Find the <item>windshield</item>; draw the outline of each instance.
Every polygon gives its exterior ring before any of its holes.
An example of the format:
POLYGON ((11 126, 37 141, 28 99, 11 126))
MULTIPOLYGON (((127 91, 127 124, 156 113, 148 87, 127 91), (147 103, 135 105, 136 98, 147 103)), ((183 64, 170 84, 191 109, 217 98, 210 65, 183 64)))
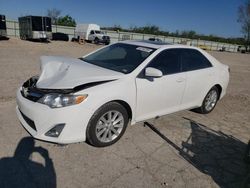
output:
POLYGON ((101 31, 95 30, 95 33, 98 34, 105 34, 101 31))
POLYGON ((118 43, 109 46, 98 51, 86 57, 81 59, 86 62, 92 64, 105 68, 113 70, 127 74, 131 72, 138 66, 151 54, 155 51, 155 49, 144 47, 134 45, 118 43))

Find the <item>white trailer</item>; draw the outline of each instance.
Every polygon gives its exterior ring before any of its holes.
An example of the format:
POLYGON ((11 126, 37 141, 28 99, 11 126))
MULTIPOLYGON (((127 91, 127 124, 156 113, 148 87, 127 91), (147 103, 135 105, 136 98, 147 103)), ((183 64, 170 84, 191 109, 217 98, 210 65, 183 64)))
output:
POLYGON ((79 40, 82 39, 83 39, 90 42, 98 43, 102 43, 109 44, 110 42, 110 37, 106 35, 100 30, 100 26, 96 24, 77 24, 75 31, 75 38, 79 40))
POLYGON ((20 17, 18 18, 19 22, 20 34, 20 38, 24 40, 29 39, 38 39, 43 40, 52 39, 52 31, 51 18, 47 17, 39 16, 23 16, 25 17, 20 17))

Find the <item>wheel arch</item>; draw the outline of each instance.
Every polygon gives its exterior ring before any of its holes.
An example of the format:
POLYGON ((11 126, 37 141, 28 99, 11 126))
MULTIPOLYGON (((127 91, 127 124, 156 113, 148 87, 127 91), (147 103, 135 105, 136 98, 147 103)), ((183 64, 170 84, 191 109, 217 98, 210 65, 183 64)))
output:
POLYGON ((221 95, 222 90, 222 86, 220 84, 216 84, 212 87, 216 87, 218 89, 219 93, 219 100, 221 95))
POLYGON ((221 98, 222 88, 221 84, 219 84, 216 82, 213 84, 211 84, 209 88, 209 85, 204 92, 202 96, 200 101, 199 102, 197 106, 200 107, 202 104, 205 97, 212 88, 215 87, 218 89, 219 93, 219 100, 221 98), (216 83, 218 84, 214 84, 216 83))
POLYGON ((130 104, 124 100, 120 99, 116 99, 112 100, 105 100, 107 101, 103 103, 99 103, 96 107, 94 112, 93 113, 98 109, 107 104, 110 103, 114 102, 119 104, 125 108, 128 114, 129 121, 130 120, 132 120, 133 116, 133 112, 132 108, 130 104))
POLYGON ((129 119, 131 120, 133 116, 133 113, 130 105, 126 102, 122 100, 114 100, 109 102, 116 102, 123 106, 127 111, 129 119))

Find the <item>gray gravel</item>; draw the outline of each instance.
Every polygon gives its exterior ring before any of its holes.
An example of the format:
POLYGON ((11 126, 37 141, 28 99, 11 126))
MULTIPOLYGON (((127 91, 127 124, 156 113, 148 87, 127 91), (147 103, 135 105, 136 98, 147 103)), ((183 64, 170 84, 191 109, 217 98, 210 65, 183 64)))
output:
POLYGON ((218 59, 231 67, 231 78, 227 95, 218 104, 214 111, 207 115, 202 115, 189 111, 184 111, 162 117, 156 120, 150 120, 153 126, 145 126, 141 123, 129 127, 120 141, 112 146, 104 148, 96 148, 84 143, 74 144, 63 146, 37 141, 33 141, 19 123, 15 113, 15 91, 21 83, 31 76, 39 73, 39 56, 44 55, 58 55, 79 57, 101 46, 89 44, 80 45, 72 42, 54 42, 47 44, 19 40, 14 38, 7 41, 0 41, 0 168, 0 187, 103 187, 141 187, 145 188, 160 187, 241 187, 249 172, 248 167, 243 161, 244 150, 250 137, 250 55, 222 52, 210 52, 218 59))

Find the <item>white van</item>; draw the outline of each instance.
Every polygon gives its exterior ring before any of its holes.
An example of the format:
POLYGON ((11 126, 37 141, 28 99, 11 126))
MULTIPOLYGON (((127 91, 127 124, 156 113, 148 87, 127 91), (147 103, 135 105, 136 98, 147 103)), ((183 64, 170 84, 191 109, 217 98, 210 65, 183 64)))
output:
POLYGON ((103 43, 107 45, 110 43, 110 37, 106 35, 100 30, 100 26, 96 24, 77 24, 75 31, 75 38, 79 40, 81 38, 82 38, 87 41, 97 43, 95 44, 102 43, 103 43))

